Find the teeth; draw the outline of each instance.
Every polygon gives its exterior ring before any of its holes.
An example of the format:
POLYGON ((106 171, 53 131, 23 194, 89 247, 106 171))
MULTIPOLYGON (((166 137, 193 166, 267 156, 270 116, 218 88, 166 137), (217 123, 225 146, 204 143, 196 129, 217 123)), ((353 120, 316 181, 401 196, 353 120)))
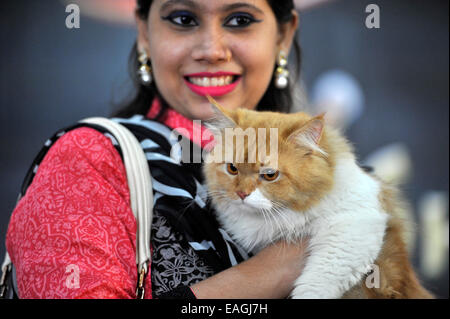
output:
POLYGON ((213 86, 214 87, 219 86, 223 86, 231 84, 233 81, 233 76, 223 76, 219 77, 189 77, 188 80, 192 83, 199 86, 205 87, 209 87, 213 86))

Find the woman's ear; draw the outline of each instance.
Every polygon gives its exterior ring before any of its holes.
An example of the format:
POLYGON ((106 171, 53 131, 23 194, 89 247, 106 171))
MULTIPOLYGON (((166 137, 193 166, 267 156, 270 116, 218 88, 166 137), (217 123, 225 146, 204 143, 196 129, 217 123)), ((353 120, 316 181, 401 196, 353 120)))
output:
POLYGON ((280 50, 284 50, 285 52, 289 52, 293 42, 299 23, 299 16, 296 10, 292 10, 292 18, 289 22, 283 23, 280 27, 279 36, 279 40, 278 44, 280 50))
POLYGON ((148 22, 137 15, 136 13, 135 18, 137 29, 137 48, 138 52, 140 52, 145 51, 145 52, 150 59, 149 45, 148 28, 148 22))

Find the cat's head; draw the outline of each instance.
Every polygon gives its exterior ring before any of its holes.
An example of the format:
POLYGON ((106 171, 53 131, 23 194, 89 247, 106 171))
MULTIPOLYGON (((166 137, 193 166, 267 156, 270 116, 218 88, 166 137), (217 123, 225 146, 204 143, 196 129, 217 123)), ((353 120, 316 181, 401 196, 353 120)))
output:
POLYGON ((215 117, 204 123, 214 133, 217 144, 205 159, 204 172, 211 198, 216 205, 237 206, 245 210, 273 210, 285 208, 297 211, 305 211, 317 202, 331 189, 333 181, 334 161, 333 150, 328 146, 327 134, 323 116, 312 117, 304 113, 286 114, 270 112, 258 112, 246 109, 226 110, 212 101, 215 117), (238 139, 245 141, 239 144, 238 139))

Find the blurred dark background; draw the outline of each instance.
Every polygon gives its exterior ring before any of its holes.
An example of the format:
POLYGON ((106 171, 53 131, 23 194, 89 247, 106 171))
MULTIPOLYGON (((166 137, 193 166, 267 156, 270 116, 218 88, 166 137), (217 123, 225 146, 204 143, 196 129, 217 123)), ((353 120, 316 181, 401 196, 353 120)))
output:
MULTIPOLYGON (((413 263, 428 288, 440 298, 448 298, 448 201, 449 179, 449 46, 448 1, 382 0, 368 2, 359 0, 331 1, 301 12, 299 38, 303 52, 302 76, 306 93, 312 96, 319 80, 330 70, 337 70, 351 76, 356 82, 364 102, 359 104, 360 114, 344 128, 362 162, 376 151, 393 144, 401 144, 410 164, 403 189, 412 206, 411 215, 417 225, 416 236, 412 238, 413 263), (365 27, 366 6, 372 2, 380 6, 380 29, 369 29, 365 27)), ((0 255, 2 260, 5 251, 4 242, 8 221, 16 200, 22 180, 32 160, 48 137, 58 129, 86 117, 96 115, 107 116, 129 95, 131 87, 127 69, 128 56, 136 35, 133 26, 94 18, 81 10, 81 28, 67 29, 65 3, 55 0, 15 0, 0 2, 0 199, 0 255)), ((387 162, 395 160, 395 155, 386 152, 387 162)))

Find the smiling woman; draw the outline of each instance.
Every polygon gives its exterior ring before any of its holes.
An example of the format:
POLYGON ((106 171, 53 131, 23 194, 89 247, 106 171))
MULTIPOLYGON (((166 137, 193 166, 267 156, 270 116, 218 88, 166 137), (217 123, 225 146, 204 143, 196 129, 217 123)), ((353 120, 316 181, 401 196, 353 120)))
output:
POLYGON ((130 58, 130 71, 136 87, 136 96, 116 113, 117 116, 129 116, 133 114, 147 114, 149 106, 156 96, 162 107, 158 115, 162 116, 165 110, 172 108, 190 118, 201 119, 211 115, 204 95, 208 94, 217 98, 218 102, 225 102, 229 108, 241 107, 288 112, 292 106, 291 86, 283 90, 277 89, 273 78, 277 65, 276 61, 281 50, 287 52, 293 47, 293 63, 290 67, 293 74, 292 79, 296 82, 300 67, 300 48, 294 37, 297 23, 297 18, 292 1, 229 1, 221 2, 170 0, 172 1, 138 1, 137 20, 139 35, 136 46, 132 50, 130 58), (143 86, 136 71, 140 65, 138 57, 140 51, 147 54, 155 81, 148 86, 143 86))
MULTIPOLYGON (((275 86, 281 76, 288 82, 288 70, 285 56, 293 47, 299 49, 294 40, 298 21, 292 0, 137 0, 136 16, 138 36, 130 57, 130 68, 136 91, 134 99, 117 112, 115 120, 127 126, 135 135, 146 153, 153 183, 154 205, 151 241, 153 256, 149 274, 143 279, 147 298, 283 298, 289 295, 294 280, 298 277, 305 250, 303 242, 297 244, 275 243, 251 258, 219 227, 206 196, 200 165, 175 161, 171 158, 172 130, 192 132, 196 120, 206 120, 214 114, 206 96, 211 96, 231 110, 240 107, 260 110, 289 111, 292 103, 290 87, 275 86), (281 246, 284 254, 278 254, 281 246)), ((7 234, 7 248, 17 272, 18 295, 22 298, 136 298, 136 224, 130 204, 130 194, 120 148, 108 132, 97 128, 76 125, 59 132, 47 142, 37 162, 30 171, 23 189, 23 196, 13 212, 7 234), (71 265, 77 267, 79 278, 76 289, 67 285, 66 268, 71 265)), ((203 144, 193 139, 190 147, 202 148, 203 144)), ((296 49, 297 69, 300 53, 296 49)))

